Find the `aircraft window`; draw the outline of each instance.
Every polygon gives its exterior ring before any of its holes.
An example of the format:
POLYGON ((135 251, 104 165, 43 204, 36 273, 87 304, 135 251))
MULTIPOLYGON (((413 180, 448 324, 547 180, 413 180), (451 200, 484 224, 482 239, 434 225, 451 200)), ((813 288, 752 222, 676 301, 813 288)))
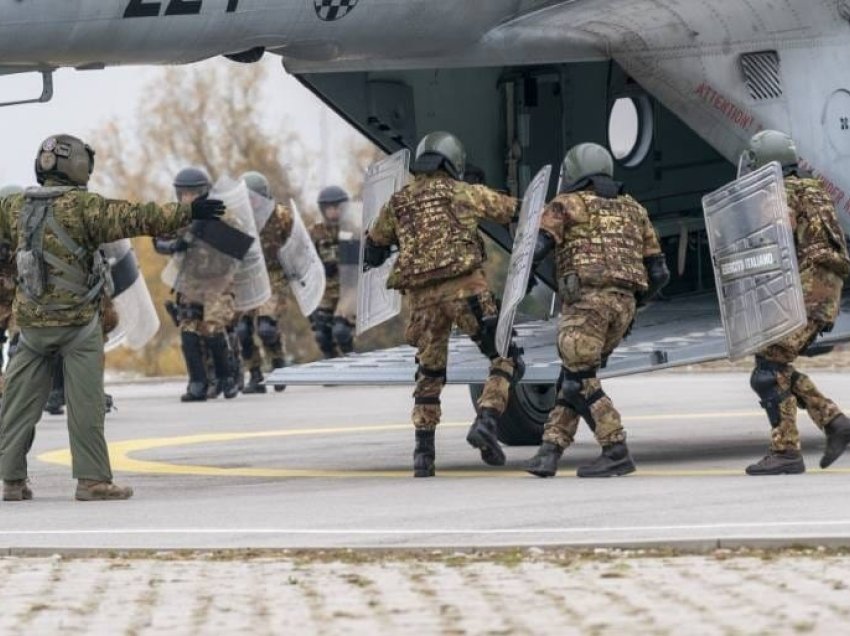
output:
POLYGON ((614 103, 610 112, 608 133, 609 147, 615 159, 627 167, 634 167, 641 163, 648 153, 651 145, 652 135, 652 128, 651 105, 645 97, 634 98, 630 97, 620 97, 614 103))

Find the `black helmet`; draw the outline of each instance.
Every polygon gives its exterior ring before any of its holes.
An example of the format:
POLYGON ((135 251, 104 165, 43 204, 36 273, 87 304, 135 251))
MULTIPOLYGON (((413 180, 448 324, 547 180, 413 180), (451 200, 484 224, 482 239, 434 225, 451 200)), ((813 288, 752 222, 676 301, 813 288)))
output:
POLYGON ((335 205, 349 201, 349 196, 345 190, 339 186, 333 185, 324 188, 320 191, 317 202, 320 207, 328 205, 335 205))
POLYGON ((78 138, 70 135, 62 134, 49 137, 40 145, 35 162, 35 170, 37 182, 42 186, 49 177, 74 186, 85 186, 88 182, 94 167, 94 150, 78 138))
POLYGON ((197 196, 202 196, 209 193, 212 187, 211 179, 205 169, 198 167, 194 167, 190 166, 182 169, 178 172, 173 183, 178 200, 180 199, 182 194, 187 193, 197 196))

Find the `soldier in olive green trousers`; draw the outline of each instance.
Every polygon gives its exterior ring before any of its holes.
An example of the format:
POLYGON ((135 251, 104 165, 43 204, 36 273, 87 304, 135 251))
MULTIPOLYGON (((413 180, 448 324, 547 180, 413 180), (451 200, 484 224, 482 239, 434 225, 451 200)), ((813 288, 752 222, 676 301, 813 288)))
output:
POLYGON ((202 198, 190 205, 135 204, 102 197, 85 190, 94 164, 94 150, 75 137, 58 134, 42 142, 36 158, 36 176, 41 187, 0 200, 0 239, 16 252, 18 282, 13 315, 20 329, 20 345, 9 366, 0 422, 0 470, 3 480, 3 500, 12 502, 33 498, 27 479, 27 455, 52 382, 53 363, 58 353, 63 358, 73 476, 78 480, 75 498, 83 501, 127 499, 134 493, 131 488, 114 485, 104 436, 103 339, 100 322, 101 299, 111 285, 107 263, 98 249, 101 244, 139 235, 155 235, 170 232, 195 220, 212 219, 224 213, 222 202, 202 198))

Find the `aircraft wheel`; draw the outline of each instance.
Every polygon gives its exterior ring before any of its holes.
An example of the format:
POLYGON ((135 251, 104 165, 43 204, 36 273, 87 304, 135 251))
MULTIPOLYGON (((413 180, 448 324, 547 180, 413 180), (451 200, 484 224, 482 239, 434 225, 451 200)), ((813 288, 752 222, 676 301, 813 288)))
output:
MULTIPOLYGON (((509 402, 506 410, 499 421, 498 437, 501 442, 510 446, 535 446, 541 444, 543 428, 549 412, 554 407, 556 392, 553 384, 534 384, 522 383, 511 389, 509 402)), ((483 385, 479 384, 469 385, 471 397, 475 405, 483 390, 483 385)))

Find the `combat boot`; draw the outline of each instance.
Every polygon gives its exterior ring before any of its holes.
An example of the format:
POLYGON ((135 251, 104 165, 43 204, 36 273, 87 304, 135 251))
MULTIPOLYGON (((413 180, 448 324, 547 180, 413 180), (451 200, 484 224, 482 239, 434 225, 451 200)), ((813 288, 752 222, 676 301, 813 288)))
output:
POLYGON ((838 459, 845 451, 850 441, 850 419, 843 414, 835 418, 826 426, 824 430, 826 434, 826 444, 823 456, 820 461, 820 466, 823 470, 828 467, 838 459))
MULTIPOLYGON (((281 358, 273 358, 272 365, 273 369, 277 369, 282 368, 286 366, 285 360, 281 358)), ((275 385, 274 388, 275 392, 282 392, 286 389, 286 385, 275 385)))
POLYGON ((602 452, 598 458, 589 464, 577 468, 577 476, 584 478, 600 478, 626 475, 635 471, 636 467, 629 453, 628 448, 625 442, 618 442, 602 447, 602 452))
POLYGON ((483 407, 470 429, 466 439, 471 446, 480 450, 482 459, 486 464, 494 466, 503 466, 507 459, 498 442, 497 434, 498 422, 497 424, 498 413, 493 409, 483 407))
POLYGON ((549 442, 543 442, 535 456, 528 461, 525 467, 526 472, 542 478, 554 477, 557 473, 558 463, 564 451, 565 450, 556 444, 549 442))
POLYGON ((3 481, 3 501, 16 501, 31 500, 33 497, 33 493, 26 478, 21 480, 3 481))
POLYGON ((207 385, 206 392, 206 399, 209 400, 217 399, 222 393, 221 384, 213 377, 207 385))
POLYGON ((65 404, 64 393, 63 389, 51 389, 43 410, 52 415, 63 415, 64 412, 63 408, 65 404))
POLYGON ((119 500, 126 500, 133 496, 133 489, 129 487, 122 487, 117 485, 110 481, 102 481, 83 479, 79 479, 75 494, 75 499, 79 501, 96 501, 119 500))
POLYGON ((415 430, 415 437, 416 442, 413 456, 414 462, 414 477, 419 478, 431 477, 435 476, 435 430, 415 430))
POLYGON ((267 391, 267 387, 262 383, 264 379, 260 367, 255 367, 250 369, 250 378, 247 384, 243 390, 243 394, 265 394, 267 391))
POLYGON ((207 388, 206 383, 190 382, 187 387, 187 391, 181 397, 181 402, 199 402, 207 400, 207 388))
POLYGON ((232 399, 239 395, 239 391, 236 381, 230 376, 228 376, 217 382, 219 392, 224 394, 225 399, 232 399))
POLYGON ((791 474, 801 474, 805 472, 805 464, 801 453, 796 450, 776 451, 772 451, 758 462, 747 467, 746 472, 748 475, 757 476, 791 474))

